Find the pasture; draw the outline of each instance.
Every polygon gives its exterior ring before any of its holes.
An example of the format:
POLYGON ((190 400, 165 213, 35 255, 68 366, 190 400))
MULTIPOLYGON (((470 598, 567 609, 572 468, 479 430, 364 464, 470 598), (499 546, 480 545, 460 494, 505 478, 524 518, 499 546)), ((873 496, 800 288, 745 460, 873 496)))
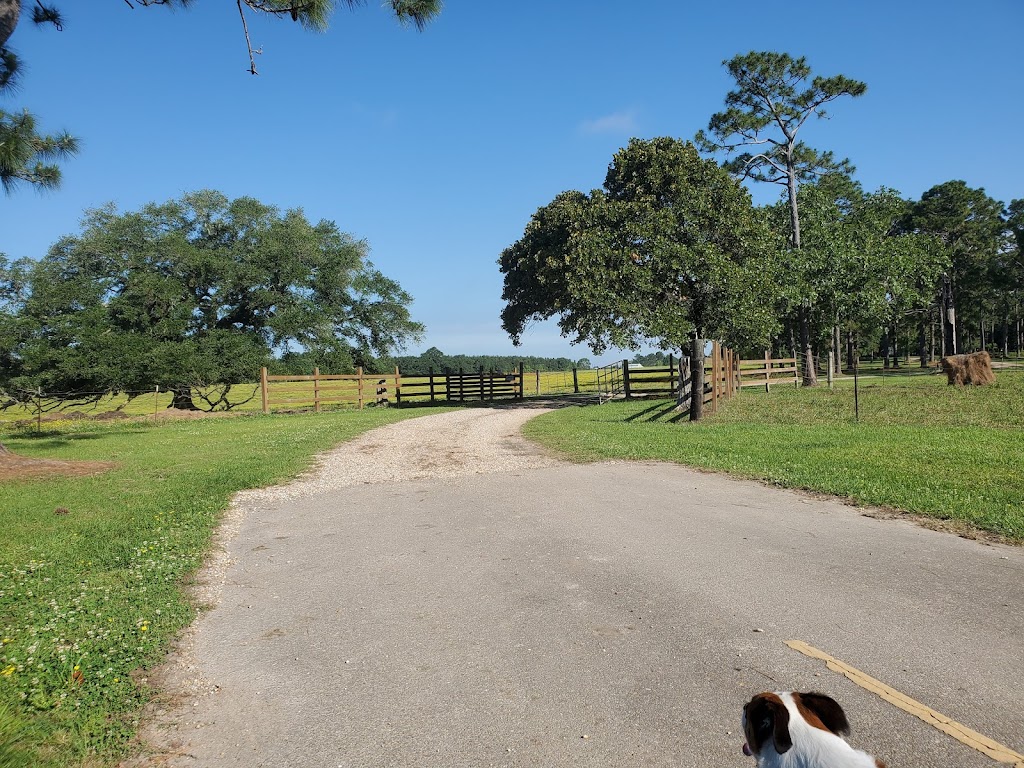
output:
POLYGON ((940 376, 886 376, 860 382, 860 421, 854 418, 854 390, 845 383, 835 389, 778 387, 769 392, 746 390, 699 424, 680 420, 672 401, 618 401, 595 407, 564 409, 533 420, 524 427, 527 436, 575 460, 627 459, 671 461, 845 498, 855 503, 912 513, 971 536, 982 531, 1019 543, 1024 541, 1024 401, 1024 373, 1006 372, 989 388, 950 388, 940 376))

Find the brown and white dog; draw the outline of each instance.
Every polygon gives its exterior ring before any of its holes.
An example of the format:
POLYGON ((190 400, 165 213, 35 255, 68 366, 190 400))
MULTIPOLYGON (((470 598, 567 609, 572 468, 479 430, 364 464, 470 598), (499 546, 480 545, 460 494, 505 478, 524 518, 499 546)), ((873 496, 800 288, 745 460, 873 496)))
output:
POLYGON ((885 768, 885 764, 862 751, 853 749, 839 734, 850 732, 845 712, 836 701, 824 694, 809 692, 765 692, 755 696, 744 706, 742 721, 746 742, 743 747, 743 753, 756 759, 758 768, 885 768))

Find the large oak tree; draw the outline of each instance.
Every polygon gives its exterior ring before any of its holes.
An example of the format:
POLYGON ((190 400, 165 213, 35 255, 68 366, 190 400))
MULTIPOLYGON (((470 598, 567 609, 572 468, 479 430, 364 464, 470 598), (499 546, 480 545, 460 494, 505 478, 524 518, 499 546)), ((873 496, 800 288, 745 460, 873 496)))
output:
POLYGON ((502 324, 517 345, 531 321, 557 317, 563 335, 600 353, 611 346, 633 348, 652 338, 665 349, 687 347, 694 336, 719 338, 734 344, 762 348, 774 330, 775 271, 772 235, 751 204, 748 193, 712 160, 701 159, 693 145, 667 137, 647 141, 634 139, 612 159, 603 188, 588 195, 577 191, 564 192, 534 214, 520 239, 503 252, 499 261, 504 278, 502 324))
MULTIPOLYGON (((300 347, 326 359, 388 354, 420 336, 424 327, 409 318, 410 295, 367 261, 368 245, 344 233, 331 221, 309 222, 300 210, 281 211, 250 198, 230 200, 218 192, 202 191, 162 204, 150 204, 136 212, 120 213, 111 206, 88 212, 81 235, 62 238, 42 260, 0 264, 0 386, 11 397, 95 400, 107 393, 137 394, 158 387, 176 392, 175 407, 194 407, 199 388, 254 380, 273 354, 300 347)), ((235 404, 222 385, 206 407, 228 408, 235 404)))

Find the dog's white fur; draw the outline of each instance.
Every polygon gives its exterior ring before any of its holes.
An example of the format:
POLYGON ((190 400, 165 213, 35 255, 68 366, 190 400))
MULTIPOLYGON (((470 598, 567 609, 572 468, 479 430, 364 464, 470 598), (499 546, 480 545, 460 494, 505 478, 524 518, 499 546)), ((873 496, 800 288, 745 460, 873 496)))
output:
MULTIPOLYGON (((756 759, 758 768, 879 768, 885 765, 863 751, 853 749, 843 738, 831 731, 810 724, 799 710, 791 692, 775 692, 789 713, 788 731, 792 746, 781 753, 776 749, 774 738, 768 738, 753 755, 756 759)), ((744 732, 748 734, 747 714, 744 710, 743 721, 744 732)))

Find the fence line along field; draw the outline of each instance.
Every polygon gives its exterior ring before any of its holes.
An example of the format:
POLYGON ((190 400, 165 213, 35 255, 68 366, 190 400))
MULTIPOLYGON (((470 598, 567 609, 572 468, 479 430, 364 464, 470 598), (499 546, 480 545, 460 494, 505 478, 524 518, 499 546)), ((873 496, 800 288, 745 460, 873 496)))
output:
MULTIPOLYGON (((445 401, 444 374, 398 376, 401 400, 397 397, 394 372, 382 373, 363 373, 363 389, 351 381, 330 382, 323 376, 318 389, 309 375, 298 381, 276 381, 272 383, 274 410, 315 410, 319 399, 323 410, 358 408, 364 406, 436 403, 445 401), (384 392, 376 393, 381 381, 384 392), (431 398, 431 377, 434 385, 431 398)), ((151 391, 102 395, 93 402, 48 400, 41 411, 31 405, 14 404, 0 410, 0 422, 28 427, 30 422, 52 422, 106 414, 112 419, 122 415, 159 417, 168 414, 174 396, 168 391, 155 388, 151 391)), ((652 390, 672 388, 668 367, 646 368, 622 361, 601 369, 576 369, 561 371, 523 370, 523 393, 525 397, 571 395, 608 397, 610 388, 607 378, 601 375, 610 368, 628 369, 630 379, 638 383, 641 391, 650 383, 652 390)), ((908 357, 897 367, 885 368, 881 360, 866 360, 861 362, 859 380, 860 388, 882 387, 925 381, 940 375, 941 369, 936 365, 921 368, 916 357, 908 357)), ((261 381, 231 384, 228 394, 234 412, 256 412, 262 409, 261 381)), ((764 386, 762 359, 743 360, 739 370, 743 387, 764 386)), ((773 389, 775 379, 792 382, 794 359, 771 359, 773 389)), ((1019 357, 995 360, 992 367, 1003 372, 1024 371, 1024 362, 1019 357)), ((840 388, 853 386, 855 377, 850 369, 834 376, 834 385, 840 388)), ((802 359, 797 358, 796 369, 803 365, 802 359)), ((204 387, 195 387, 197 393, 204 393, 204 387)), ((463 401, 481 399, 477 397, 464 397, 463 401)))
MULTIPOLYGON (((101 395, 94 402, 80 403, 73 400, 48 402, 42 415, 47 421, 75 419, 75 413, 91 415, 114 412, 130 416, 160 416, 168 411, 174 396, 168 391, 155 389, 141 393, 101 395)), ((580 369, 575 371, 524 371, 524 393, 526 397, 579 393, 596 395, 598 390, 597 371, 593 369, 580 369)), ((275 399, 289 409, 302 410, 315 408, 316 394, 311 380, 303 381, 281 381, 272 383, 275 399)), ((228 393, 229 400, 239 403, 230 410, 237 412, 255 412, 261 410, 260 385, 258 381, 233 384, 228 393)), ((323 405, 324 410, 359 407, 358 386, 323 381, 323 394, 342 395, 323 405)), ((365 373, 364 406, 377 404, 376 383, 384 379, 388 405, 395 406, 394 373, 365 373)), ((408 388, 410 394, 403 392, 402 403, 430 403, 429 376, 402 376, 401 385, 408 388)), ((23 422, 25 426, 41 414, 33 406, 17 404, 0 410, 0 423, 23 422)), ((437 382, 435 400, 443 400, 444 386, 437 382)))

